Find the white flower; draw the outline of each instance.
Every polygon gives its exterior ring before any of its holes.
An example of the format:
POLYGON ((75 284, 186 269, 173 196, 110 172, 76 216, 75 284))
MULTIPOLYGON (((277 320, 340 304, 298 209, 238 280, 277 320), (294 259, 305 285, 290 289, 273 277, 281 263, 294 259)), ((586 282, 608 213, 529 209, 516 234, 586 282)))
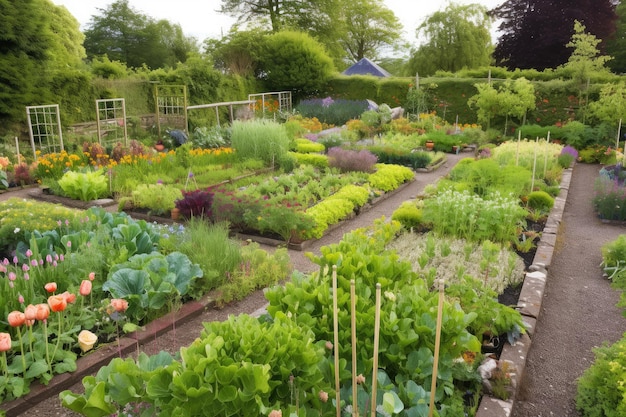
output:
POLYGON ((14 234, 15 234, 19 233, 21 229, 18 227, 17 226, 14 230, 14 234))
POLYGON ((385 291, 384 294, 386 298, 393 302, 397 301, 396 300, 396 297, 394 293, 390 291, 385 291))
POLYGON ((91 350, 97 341, 97 336, 93 333, 87 330, 82 330, 78 336, 78 340, 80 348, 84 352, 91 350))

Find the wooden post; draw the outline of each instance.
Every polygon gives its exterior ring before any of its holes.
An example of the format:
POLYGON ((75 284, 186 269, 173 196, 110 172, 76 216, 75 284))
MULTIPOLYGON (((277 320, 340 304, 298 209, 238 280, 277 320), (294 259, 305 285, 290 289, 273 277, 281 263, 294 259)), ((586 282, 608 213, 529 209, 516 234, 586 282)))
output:
MULTIPOLYGON (((16 149, 17 159, 18 165, 21 164, 21 159, 19 145, 19 141, 17 136, 16 135, 15 140, 16 149)), ((34 157, 35 161, 37 161, 37 155, 35 152, 34 157)))
POLYGON ((550 139, 550 131, 548 131, 547 137, 544 148, 544 167, 543 176, 544 180, 547 172, 548 150, 548 147, 550 139))
POLYGON ((516 166, 520 165, 519 164, 519 152, 521 137, 521 129, 519 129, 518 132, 518 137, 516 155, 516 166))
POLYGON ((334 344, 333 348, 334 354, 335 379, 336 399, 336 417, 341 417, 340 392, 339 358, 339 346, 338 323, 338 315, 337 282, 337 266, 333 265, 332 279, 333 301, 333 318, 334 344))
POLYGON ((433 416, 435 405, 434 406, 437 382, 438 364, 439 356, 442 321, 443 310, 444 292, 444 281, 440 279, 439 282, 439 289, 438 310, 436 324, 436 333, 434 357, 432 378, 431 383, 431 390, 429 410, 429 417, 433 416))
POLYGON ((618 128, 616 140, 616 153, 619 148, 620 137, 621 133, 622 119, 620 118, 618 126, 618 128))
POLYGON ((376 287, 375 312, 374 344, 373 361, 372 385, 371 402, 371 417, 376 417, 377 383, 377 375, 378 361, 379 345, 380 323, 381 297, 381 284, 377 282, 376 287))
POLYGON ((357 355, 356 340, 357 342, 356 333, 356 302, 355 285, 355 281, 353 278, 350 283, 351 287, 351 324, 352 346, 352 392, 353 396, 352 400, 353 404, 353 409, 352 414, 354 417, 358 417, 357 376, 357 355))

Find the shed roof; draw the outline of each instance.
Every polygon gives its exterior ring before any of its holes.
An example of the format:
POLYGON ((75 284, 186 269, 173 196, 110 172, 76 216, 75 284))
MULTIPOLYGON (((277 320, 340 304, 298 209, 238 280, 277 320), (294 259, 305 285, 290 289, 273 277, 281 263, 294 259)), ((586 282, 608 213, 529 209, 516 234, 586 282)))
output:
POLYGON ((344 75, 371 75, 379 77, 389 77, 392 75, 377 64, 367 58, 362 58, 361 60, 354 64, 343 72, 344 75))

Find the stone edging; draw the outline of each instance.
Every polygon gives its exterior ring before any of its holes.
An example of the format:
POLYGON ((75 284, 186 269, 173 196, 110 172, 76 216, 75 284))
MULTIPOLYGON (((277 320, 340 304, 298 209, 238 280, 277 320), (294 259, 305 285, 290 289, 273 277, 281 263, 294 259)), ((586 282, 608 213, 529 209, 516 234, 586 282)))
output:
POLYGON ((536 328, 537 321, 541 310, 541 306, 557 239, 569 191, 573 170, 570 168, 563 171, 562 180, 560 186, 561 190, 550 213, 538 244, 533 263, 526 274, 518 302, 518 309, 522 315, 523 321, 527 328, 527 332, 513 345, 505 343, 499 360, 511 361, 516 367, 515 389, 510 399, 506 401, 483 395, 476 413, 476 417, 506 417, 510 416, 515 404, 515 399, 519 392, 520 385, 525 369, 526 362, 536 328))

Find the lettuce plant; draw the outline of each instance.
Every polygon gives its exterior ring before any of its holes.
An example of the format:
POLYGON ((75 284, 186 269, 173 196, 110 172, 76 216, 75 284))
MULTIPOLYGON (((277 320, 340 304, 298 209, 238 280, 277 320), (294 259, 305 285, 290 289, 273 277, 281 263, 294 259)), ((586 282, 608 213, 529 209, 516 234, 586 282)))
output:
POLYGON ((109 194, 109 186, 103 170, 96 171, 89 171, 83 172, 67 171, 57 182, 67 197, 84 201, 88 201, 97 199, 109 194))

